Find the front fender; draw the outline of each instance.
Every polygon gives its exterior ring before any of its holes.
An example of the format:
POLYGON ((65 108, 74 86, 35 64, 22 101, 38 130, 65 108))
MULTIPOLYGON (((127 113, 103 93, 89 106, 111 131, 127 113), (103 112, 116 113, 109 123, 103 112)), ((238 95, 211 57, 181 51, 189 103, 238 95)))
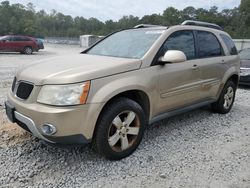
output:
POLYGON ((153 107, 153 106, 157 104, 157 102, 153 102, 151 101, 156 101, 158 100, 157 89, 158 88, 157 83, 157 77, 153 76, 150 76, 154 74, 147 74, 148 70, 146 69, 141 69, 139 70, 133 71, 116 75, 106 77, 91 81, 91 87, 87 103, 106 103, 111 99, 121 93, 132 90, 138 90, 143 92, 148 96, 151 108, 150 110, 150 114, 153 107))

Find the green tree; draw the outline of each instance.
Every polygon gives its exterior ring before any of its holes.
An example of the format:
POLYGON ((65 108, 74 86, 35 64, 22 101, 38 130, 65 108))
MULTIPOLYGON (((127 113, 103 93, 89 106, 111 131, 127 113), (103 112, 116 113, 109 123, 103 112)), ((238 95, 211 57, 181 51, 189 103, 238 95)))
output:
POLYGON ((166 9, 163 13, 163 19, 162 23, 165 25, 167 25, 167 26, 180 24, 181 20, 181 12, 175 8, 174 7, 170 7, 166 9))
POLYGON ((197 20, 210 22, 219 24, 220 25, 235 38, 250 38, 250 0, 241 0, 240 6, 232 9, 225 9, 219 12, 218 7, 214 6, 209 9, 199 8, 197 9, 191 6, 189 6, 181 10, 171 7, 166 8, 162 14, 158 14, 146 15, 141 18, 130 15, 128 16, 124 16, 117 21, 109 20, 102 22, 95 18, 86 19, 86 18, 78 16, 74 18, 68 15, 58 12, 54 9, 49 13, 43 10, 37 11, 35 10, 35 6, 31 3, 29 3, 25 6, 19 3, 15 4, 10 4, 9 1, 2 1, 0 4, 0 35, 13 34, 17 34, 30 35, 42 37, 49 36, 78 37, 83 34, 107 35, 109 33, 122 29, 130 28, 142 23, 148 24, 165 25, 170 26, 179 24, 185 20, 197 20))

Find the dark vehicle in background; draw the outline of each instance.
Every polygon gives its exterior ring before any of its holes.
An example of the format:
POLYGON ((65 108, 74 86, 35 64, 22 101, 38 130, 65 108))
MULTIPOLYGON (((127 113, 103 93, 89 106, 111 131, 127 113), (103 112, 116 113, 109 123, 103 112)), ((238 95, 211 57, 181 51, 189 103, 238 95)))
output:
POLYGON ((35 38, 25 36, 21 36, 7 35, 8 36, 4 36, 0 37, 0 52, 19 52, 25 54, 31 54, 35 51, 37 51, 39 50, 38 43, 37 43, 35 38))
POLYGON ((44 49, 44 45, 42 39, 36 38, 36 41, 38 46, 38 50, 43 49, 44 49))
POLYGON ((248 49, 243 49, 243 50, 239 52, 240 57, 241 61, 240 74, 240 84, 242 85, 246 85, 250 86, 250 48, 246 48, 248 49))

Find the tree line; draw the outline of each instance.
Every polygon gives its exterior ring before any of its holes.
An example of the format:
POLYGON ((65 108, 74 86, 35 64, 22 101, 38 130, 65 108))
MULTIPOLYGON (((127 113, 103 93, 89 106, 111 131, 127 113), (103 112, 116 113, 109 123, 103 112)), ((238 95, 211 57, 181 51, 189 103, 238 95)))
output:
POLYGON ((197 20, 215 23, 221 26, 234 38, 250 38, 250 0, 241 0, 241 6, 230 9, 226 9, 219 11, 217 6, 213 6, 209 9, 199 8, 197 9, 191 6, 187 7, 182 10, 179 10, 173 7, 166 8, 162 14, 158 14, 146 15, 141 18, 132 15, 124 16, 119 21, 108 20, 103 22, 95 18, 91 18, 87 19, 83 17, 72 17, 53 10, 49 13, 43 10, 37 11, 32 3, 28 3, 26 6, 19 3, 15 4, 10 4, 9 1, 2 1, 0 5, 0 35, 13 34, 29 35, 39 37, 77 37, 84 34, 106 35, 111 32, 122 29, 129 28, 141 23, 148 24, 165 25, 167 26, 180 24, 185 20, 197 20))

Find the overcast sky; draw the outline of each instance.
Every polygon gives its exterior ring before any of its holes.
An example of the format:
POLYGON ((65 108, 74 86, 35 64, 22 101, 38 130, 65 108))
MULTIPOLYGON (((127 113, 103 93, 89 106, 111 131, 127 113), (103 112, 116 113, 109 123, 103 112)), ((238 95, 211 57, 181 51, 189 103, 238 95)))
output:
POLYGON ((212 6, 216 6, 220 8, 218 9, 233 8, 240 5, 240 0, 8 0, 12 3, 20 3, 25 5, 30 2, 34 4, 37 10, 43 9, 49 12, 53 9, 68 15, 74 16, 82 16, 86 18, 94 17, 100 20, 104 21, 110 19, 116 20, 120 19, 124 15, 132 15, 141 17, 145 15, 156 13, 158 14, 163 12, 167 7, 172 6, 178 9, 182 9, 188 6, 193 6, 196 8, 205 8, 207 9, 212 6))

